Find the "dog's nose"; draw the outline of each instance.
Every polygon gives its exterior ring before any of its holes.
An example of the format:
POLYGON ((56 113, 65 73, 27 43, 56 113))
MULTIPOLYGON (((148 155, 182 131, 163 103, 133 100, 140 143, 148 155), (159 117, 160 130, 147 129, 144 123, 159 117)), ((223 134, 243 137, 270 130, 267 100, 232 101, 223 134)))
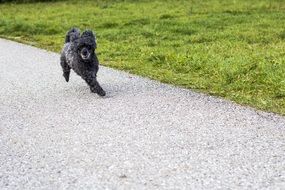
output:
POLYGON ((82 54, 85 55, 87 55, 88 51, 87 53, 87 50, 83 50, 82 54))

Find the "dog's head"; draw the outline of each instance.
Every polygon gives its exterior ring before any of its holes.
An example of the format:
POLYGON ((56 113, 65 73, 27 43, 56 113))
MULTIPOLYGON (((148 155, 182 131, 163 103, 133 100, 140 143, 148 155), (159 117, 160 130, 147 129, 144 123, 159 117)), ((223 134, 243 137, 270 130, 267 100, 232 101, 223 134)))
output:
POLYGON ((81 36, 78 40, 77 47, 78 54, 80 58, 84 61, 90 61, 94 55, 95 54, 96 44, 96 39, 92 31, 88 30, 87 30, 83 32, 81 36))

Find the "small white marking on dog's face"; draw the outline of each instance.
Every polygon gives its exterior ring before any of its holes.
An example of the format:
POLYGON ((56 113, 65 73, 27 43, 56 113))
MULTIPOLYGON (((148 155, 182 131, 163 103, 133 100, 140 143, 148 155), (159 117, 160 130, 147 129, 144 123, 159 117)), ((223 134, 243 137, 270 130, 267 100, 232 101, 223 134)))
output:
POLYGON ((83 55, 81 52, 81 56, 83 60, 85 60, 89 59, 90 55, 89 51, 86 55, 83 55))

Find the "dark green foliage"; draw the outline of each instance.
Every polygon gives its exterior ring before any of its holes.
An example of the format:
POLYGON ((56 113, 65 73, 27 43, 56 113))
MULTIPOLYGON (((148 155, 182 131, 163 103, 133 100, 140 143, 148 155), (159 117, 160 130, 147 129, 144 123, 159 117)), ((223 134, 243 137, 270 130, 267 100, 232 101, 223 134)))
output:
POLYGON ((12 3, 10 2, 19 3, 27 3, 42 2, 51 2, 60 1, 58 0, 0 0, 0 3, 12 3))

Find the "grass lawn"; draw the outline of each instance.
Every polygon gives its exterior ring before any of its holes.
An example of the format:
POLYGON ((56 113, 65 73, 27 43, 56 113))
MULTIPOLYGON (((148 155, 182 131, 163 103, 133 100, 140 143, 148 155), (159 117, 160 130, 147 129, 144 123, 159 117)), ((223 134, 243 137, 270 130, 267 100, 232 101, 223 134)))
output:
POLYGON ((59 52, 63 44, 65 34, 73 25, 82 29, 89 28, 97 32, 98 54, 101 64, 124 70, 164 82, 204 92, 213 95, 224 97, 239 103, 260 109, 279 113, 285 116, 285 0, 154 0, 124 0, 113 0, 75 1, 71 0, 47 3, 19 4, 0 4, 0 37, 12 39, 50 50, 59 52))

